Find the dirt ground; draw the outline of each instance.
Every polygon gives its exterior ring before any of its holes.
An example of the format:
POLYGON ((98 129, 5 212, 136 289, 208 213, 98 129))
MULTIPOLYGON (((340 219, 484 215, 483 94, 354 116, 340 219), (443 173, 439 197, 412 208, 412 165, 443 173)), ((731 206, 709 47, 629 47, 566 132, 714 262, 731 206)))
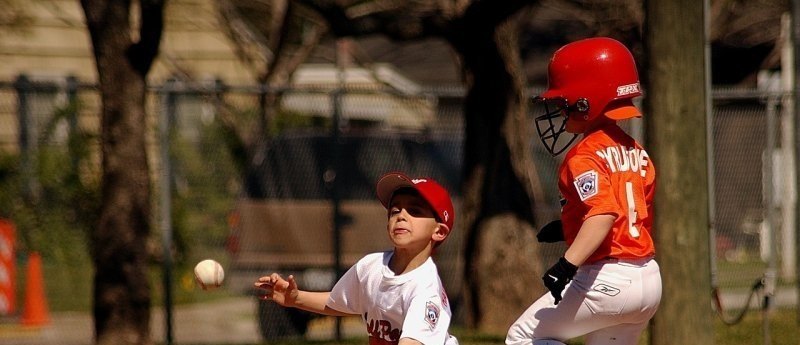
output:
MULTIPOLYGON (((177 307, 173 310, 173 341, 177 344, 224 344, 257 344, 259 340, 255 319, 255 304, 251 298, 239 297, 208 303, 177 307)), ((0 324, 0 343, 11 345, 87 345, 93 343, 93 322, 89 314, 81 313, 51 313, 49 324, 36 328, 26 328, 16 324, 0 324)), ((153 307, 151 335, 155 342, 164 343, 166 339, 163 308, 153 307)))
MULTIPOLYGON (((246 344, 250 345, 261 343, 256 321, 256 302, 253 297, 242 296, 229 298, 212 302, 176 307, 173 312, 173 344, 246 344)), ((68 312, 66 313, 51 313, 49 324, 38 328, 25 328, 10 320, 0 320, 0 345, 91 345, 93 338, 93 324, 90 314, 68 312)), ((306 339, 333 339, 335 323, 334 318, 322 318, 311 322, 306 339)), ((153 307, 151 336, 156 344, 164 344, 166 339, 163 308, 153 307)), ((358 318, 349 318, 342 321, 342 334, 346 337, 363 336, 365 332, 364 326, 358 318)), ((775 305, 797 305, 797 291, 793 289, 778 290, 775 299, 775 305)), ((740 308, 746 299, 746 292, 740 293, 727 293, 722 296, 723 305, 730 308, 740 308)), ((760 302, 753 300, 754 308, 760 302)))
MULTIPOLYGON (((231 297, 213 302, 176 307, 173 311, 173 344, 257 344, 261 342, 256 322, 256 302, 253 297, 231 297)), ((66 313, 51 313, 48 325, 36 328, 26 328, 10 320, 0 321, 0 344, 7 345, 89 345, 93 343, 93 322, 89 314, 70 312, 66 313)), ((335 321, 331 318, 313 320, 306 335, 307 339, 331 339, 334 334, 335 321)), ((155 343, 165 344, 166 340, 164 313, 163 308, 153 307, 151 335, 155 343)), ((364 334, 364 327, 357 318, 343 320, 342 325, 342 335, 350 337, 364 334)))

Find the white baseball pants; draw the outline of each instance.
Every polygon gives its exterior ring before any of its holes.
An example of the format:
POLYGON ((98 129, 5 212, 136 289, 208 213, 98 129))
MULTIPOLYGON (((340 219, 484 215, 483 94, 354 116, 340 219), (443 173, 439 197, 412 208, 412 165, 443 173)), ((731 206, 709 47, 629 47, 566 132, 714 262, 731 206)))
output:
POLYGON ((624 260, 611 259, 580 266, 574 278, 566 287, 563 293, 563 298, 558 305, 554 305, 554 300, 549 291, 530 306, 514 323, 509 329, 505 343, 509 345, 539 345, 545 340, 554 340, 563 341, 585 335, 585 345, 636 345, 641 333, 657 310, 661 298, 662 288, 659 267, 655 260, 654 259, 624 260))

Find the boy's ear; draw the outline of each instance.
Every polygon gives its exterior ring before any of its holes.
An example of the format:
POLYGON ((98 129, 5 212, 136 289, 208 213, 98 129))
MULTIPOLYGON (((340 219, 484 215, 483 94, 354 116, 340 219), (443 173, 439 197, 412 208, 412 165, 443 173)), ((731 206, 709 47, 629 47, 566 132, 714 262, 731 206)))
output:
POLYGON ((437 222, 437 227, 433 235, 432 234, 432 239, 435 241, 440 242, 446 239, 449 234, 451 230, 443 223, 439 222, 438 224, 437 222))

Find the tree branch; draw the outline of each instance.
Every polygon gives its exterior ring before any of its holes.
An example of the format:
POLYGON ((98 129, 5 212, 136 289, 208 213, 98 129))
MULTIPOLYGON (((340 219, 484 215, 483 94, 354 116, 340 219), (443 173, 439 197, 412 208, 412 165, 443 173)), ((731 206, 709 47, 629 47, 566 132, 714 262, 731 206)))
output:
POLYGON ((163 19, 164 0, 140 0, 140 12, 141 22, 139 30, 139 41, 133 44, 128 51, 128 58, 132 66, 142 75, 146 75, 149 71, 158 53, 163 30, 164 18, 163 19))
POLYGON ((227 25, 222 25, 225 30, 226 35, 233 41, 236 55, 245 65, 252 69, 255 75, 260 76, 266 74, 268 62, 274 59, 274 53, 268 47, 269 43, 264 40, 263 36, 259 36, 251 24, 246 19, 242 17, 234 4, 226 0, 217 0, 216 3, 220 17, 227 25))
POLYGON ((327 26, 320 24, 311 27, 305 35, 302 43, 288 59, 277 59, 282 62, 285 61, 285 63, 281 63, 282 67, 275 66, 276 72, 272 74, 269 79, 274 83, 280 83, 278 84, 288 83, 289 75, 297 69, 300 65, 306 61, 308 57, 318 45, 319 42, 327 31, 327 26))
POLYGON ((483 1, 474 1, 467 8, 463 16, 464 20, 478 25, 476 28, 477 30, 482 29, 495 28, 503 22, 507 20, 513 15, 525 7, 531 5, 539 3, 539 0, 513 0, 499 1, 485 0, 483 1))
POLYGON ((495 28, 522 8, 539 2, 539 0, 515 0, 493 1, 486 0, 449 2, 443 1, 408 0, 380 0, 355 3, 327 0, 294 0, 316 12, 327 21, 333 34, 337 37, 360 36, 375 34, 383 34, 395 40, 409 40, 433 37, 445 37, 450 40, 464 40, 477 34, 484 35, 491 35, 495 28))

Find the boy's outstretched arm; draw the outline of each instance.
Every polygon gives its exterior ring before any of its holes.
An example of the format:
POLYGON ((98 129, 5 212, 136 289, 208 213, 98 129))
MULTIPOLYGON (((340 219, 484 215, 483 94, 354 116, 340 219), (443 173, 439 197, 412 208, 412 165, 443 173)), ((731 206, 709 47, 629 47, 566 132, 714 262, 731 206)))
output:
POLYGON ((259 298, 263 300, 270 300, 284 307, 292 307, 315 313, 332 316, 347 316, 351 314, 343 313, 331 308, 326 305, 330 292, 312 292, 299 290, 295 279, 291 274, 286 280, 277 273, 270 274, 272 275, 260 277, 254 284, 259 294, 259 298))

